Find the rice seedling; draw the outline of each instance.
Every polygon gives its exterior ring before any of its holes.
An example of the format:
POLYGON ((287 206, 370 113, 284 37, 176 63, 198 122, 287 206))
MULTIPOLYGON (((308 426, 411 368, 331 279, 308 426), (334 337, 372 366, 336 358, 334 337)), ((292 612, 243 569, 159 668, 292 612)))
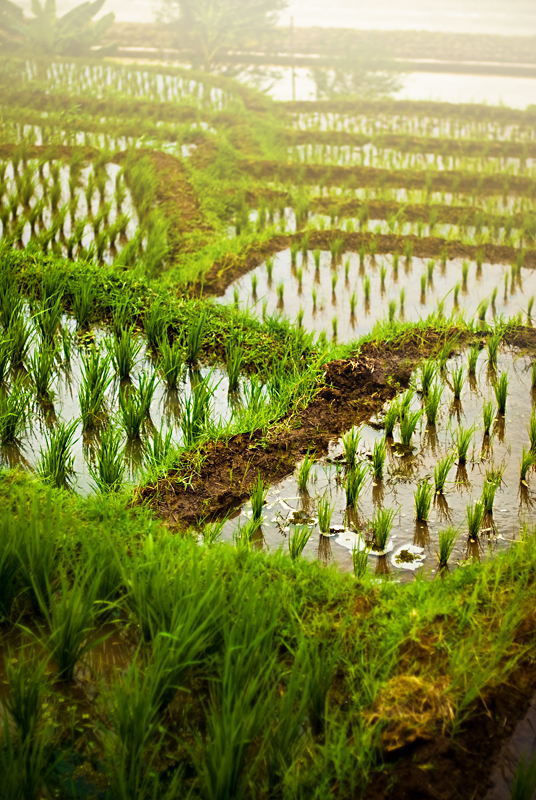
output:
POLYGON ((142 344, 134 340, 132 328, 121 328, 121 334, 118 338, 115 334, 111 339, 107 339, 107 348, 110 354, 113 365, 117 375, 122 380, 128 379, 135 365, 142 348, 142 344))
POLYGON ((355 291, 351 294, 350 301, 350 308, 351 318, 355 317, 355 314, 357 302, 357 296, 355 291))
POLYGON ((144 453, 145 459, 148 465, 158 468, 165 464, 174 448, 173 441, 173 430, 169 429, 164 436, 163 421, 159 430, 155 428, 153 431, 152 438, 144 444, 144 453))
POLYGON ((437 383, 427 394, 424 408, 427 419, 428 425, 435 425, 441 402, 443 392, 443 388, 437 383))
POLYGON ((533 797, 536 790, 536 755, 533 754, 530 758, 523 756, 520 760, 513 778, 511 789, 510 800, 529 800, 533 797))
POLYGON ((508 286, 509 276, 508 272, 506 272, 504 278, 504 299, 506 299, 508 295, 508 286))
POLYGON ((11 348, 9 339, 0 336, 0 387, 3 385, 9 373, 11 360, 11 348))
POLYGON ((314 459, 310 458, 308 450, 297 471, 297 481, 298 489, 301 493, 306 491, 311 471, 314 465, 314 459))
POLYGON ((536 361, 534 361, 531 366, 531 386, 532 388, 536 388, 536 361))
POLYGON ((385 287, 385 280, 387 273, 387 269, 384 263, 382 263, 380 267, 380 283, 383 290, 385 287))
POLYGON ((405 258, 407 263, 411 262, 413 255, 413 242, 408 239, 408 240, 405 241, 404 248, 404 252, 405 258))
POLYGON ((333 294, 335 294, 338 280, 338 275, 337 273, 333 273, 331 277, 332 291, 333 294))
POLYGON ((181 420, 181 428, 185 447, 193 447, 201 438, 209 422, 211 402, 213 395, 213 390, 210 384, 210 374, 204 378, 204 379, 194 386, 191 396, 185 400, 183 414, 181 420))
POLYGON ((43 301, 41 308, 38 313, 34 315, 34 317, 44 342, 49 343, 53 341, 60 326, 62 313, 62 297, 58 296, 54 302, 53 299, 47 299, 43 301))
POLYGON ((95 486, 102 494, 119 492, 123 482, 125 469, 123 461, 123 452, 121 444, 121 433, 112 426, 102 429, 100 446, 96 453, 96 464, 88 467, 95 486))
POLYGON ((206 312, 202 311, 197 318, 192 320, 189 325, 187 343, 187 362, 190 366, 196 364, 201 350, 203 334, 206 321, 206 312))
POLYGON ((433 284, 433 277, 435 266, 435 262, 433 261, 429 261, 427 265, 427 280, 429 284, 433 284))
POLYGON ((16 369, 21 366, 27 358, 34 336, 30 323, 26 321, 23 317, 16 317, 9 326, 6 333, 11 345, 11 366, 16 369))
POLYGON ((381 480, 383 476, 384 465, 386 456, 386 451, 385 440, 379 439, 374 442, 371 461, 372 464, 374 479, 381 480))
MULTIPOLYGON (((255 272, 251 274, 251 288, 253 297, 256 297, 257 293, 258 283, 258 277, 256 273, 255 272)), ((301 286, 301 281, 300 284, 301 286)))
POLYGON ((352 469, 355 468, 357 460, 357 453, 359 448, 359 444, 361 440, 361 433, 359 429, 353 426, 342 438, 342 441, 345 461, 348 468, 352 469))
POLYGON ((54 372, 55 352, 51 347, 43 345, 41 348, 36 348, 29 360, 28 368, 31 379, 39 399, 45 399, 49 398, 50 388, 54 372))
POLYGON ((532 295, 528 302, 527 313, 527 318, 530 322, 532 319, 532 313, 534 305, 535 297, 533 296, 532 295))
POLYGON ((332 317, 332 327, 333 339, 337 339, 338 325, 338 318, 339 317, 336 316, 332 317))
POLYGON ((95 298, 93 289, 88 281, 82 281, 77 287, 72 300, 72 305, 75 318, 79 327, 84 328, 88 327, 92 316, 92 308, 95 298))
POLYGON ((291 244, 290 250, 291 258, 291 266, 296 266, 298 253, 300 249, 300 243, 297 241, 293 241, 291 244))
POLYGON ((468 374, 473 376, 476 372, 476 368, 478 360, 480 350, 478 345, 472 345, 469 351, 468 358, 468 374))
POLYGON ((437 556, 439 567, 443 568, 447 567, 460 534, 457 530, 450 526, 450 527, 439 532, 438 537, 438 544, 439 548, 437 552, 437 556))
POLYGON ((498 409, 498 413, 503 415, 505 414, 508 394, 509 379, 507 372, 502 372, 500 377, 493 387, 498 409))
POLYGON ((416 428, 423 414, 422 409, 414 412, 409 412, 403 416, 401 416, 400 427, 400 435, 402 444, 409 447, 411 445, 411 441, 416 428))
POLYGON ((487 300, 483 300, 480 304, 478 308, 478 316, 480 321, 485 321, 485 320, 489 305, 489 301, 487 300))
POLYGON ((355 544, 352 550, 352 560, 354 577, 360 581, 365 576, 368 565, 368 557, 370 552, 370 548, 364 547, 360 550, 355 544))
POLYGON ((488 514, 493 514, 493 509, 495 495, 498 489, 498 484, 487 480, 484 482, 481 500, 484 510, 488 514))
POLYGON ((276 290, 277 296, 279 302, 282 303, 284 298, 284 283, 285 282, 281 281, 277 284, 276 290))
POLYGON ((399 414, 401 418, 405 417, 409 412, 410 408, 415 396, 413 389, 408 389, 399 399, 399 414))
POLYGON ((487 343, 488 359, 490 367, 495 368, 497 367, 497 363, 498 353, 501 337, 500 333, 496 333, 488 339, 487 343))
POLYGON ((405 304, 405 295, 406 297, 405 289, 401 289, 399 299, 400 311, 403 312, 405 304))
POLYGON ((394 322, 397 306, 397 304, 395 300, 391 300, 390 302, 389 300, 388 313, 388 318, 390 323, 394 322))
POLYGON ((526 482, 527 474, 532 468, 536 462, 536 454, 529 449, 528 452, 524 447, 522 451, 522 456, 520 464, 520 482, 526 482))
POLYGON ((3 445, 15 443, 26 429, 31 398, 31 394, 24 385, 24 381, 22 376, 18 376, 13 382, 11 391, 8 395, 4 390, 0 390, 0 441, 3 445))
POLYGON ((316 311, 317 301, 317 291, 316 287, 313 287, 312 292, 313 307, 313 311, 316 311))
POLYGON ((365 276, 363 280, 363 288, 365 301, 368 302, 370 301, 371 283, 370 278, 369 276, 365 276))
POLYGON ((464 370, 462 365, 457 369, 453 369, 451 373, 451 377, 453 389, 454 399, 459 400, 460 399, 464 384, 464 370))
POLYGON ((465 261, 464 261, 462 265, 462 281, 464 289, 467 285, 467 283, 469 272, 469 262, 465 261))
POLYGON ((235 286, 233 289, 233 302, 235 309, 238 309, 240 301, 240 296, 239 292, 238 287, 235 286))
POLYGON ((313 251, 313 257, 315 266, 315 270, 318 271, 320 268, 321 252, 318 248, 313 251))
POLYGON ((436 494, 443 494, 449 473, 455 462, 455 455, 451 453, 439 460, 434 468, 434 490, 436 494))
POLYGON ((318 521, 320 532, 325 535, 330 534, 331 522, 335 506, 335 503, 331 504, 326 494, 323 498, 319 499, 317 509, 318 521))
POLYGON ((45 432, 45 448, 40 448, 40 457, 37 468, 38 474, 47 482, 57 488, 66 487, 68 479, 73 469, 74 460, 71 452, 78 421, 74 420, 70 424, 60 421, 51 433, 45 432))
POLYGON ((399 406, 397 401, 393 400, 386 411, 384 417, 384 426, 385 434, 386 438, 392 438, 395 426, 399 416, 399 406))
POLYGON ((428 522, 431 505, 433 491, 431 486, 425 480, 419 484, 417 489, 414 493, 414 498, 415 516, 418 521, 428 522))
POLYGON ((457 307, 459 302, 459 297, 460 287, 461 289, 460 283, 456 283, 454 287, 453 296, 454 306, 457 307))
POLYGON ((400 255, 398 251, 395 251, 393 255, 393 264, 392 262, 393 275, 395 279, 398 277, 400 255))
POLYGON ((242 347, 231 339, 226 349, 226 361, 230 392, 236 391, 239 387, 239 383, 241 370, 244 356, 244 352, 242 347))
POLYGON ((110 365, 109 356, 104 357, 99 349, 93 346, 89 354, 82 354, 82 374, 78 397, 82 422, 85 429, 95 426, 101 419, 103 412, 106 392, 113 378, 109 375, 110 365))
POLYGON ((252 511, 252 521, 253 521, 259 524, 263 521, 263 510, 268 488, 264 483, 259 473, 256 481, 253 485, 250 491, 250 499, 252 511))
POLYGON ((456 432, 455 443, 457 449, 458 461, 460 465, 466 464, 468 452, 474 432, 474 427, 467 429, 465 429, 460 426, 456 432))
POLYGON ((344 265, 345 277, 345 282, 348 282, 349 278, 350 264, 350 260, 351 259, 347 258, 344 265))
POLYGON ((483 422, 484 436, 490 436, 491 427, 493 420, 495 414, 492 402, 488 401, 483 403, 483 422))
POLYGON ((153 350, 157 350, 163 338, 167 338, 168 317, 167 312, 163 304, 158 302, 153 302, 145 315, 143 322, 144 331, 149 344, 153 350))
POLYGON ((421 391, 424 397, 427 396, 432 386, 437 374, 437 364, 431 360, 426 360, 422 365, 420 370, 421 384, 421 391))
POLYGON ((49 689, 49 685, 45 673, 46 664, 44 662, 38 663, 24 651, 19 651, 17 661, 12 657, 4 657, 4 666, 9 692, 4 702, 4 706, 15 725, 19 741, 22 745, 35 735, 36 728, 42 717, 42 698, 49 689))
POLYGON ((266 261, 266 267, 268 279, 269 282, 271 282, 273 274, 274 260, 273 258, 267 258, 266 261))
POLYGON ((366 463, 358 463, 355 468, 348 470, 345 483, 346 501, 347 507, 356 508, 361 493, 366 483, 368 476, 368 469, 366 463))
POLYGON ((313 532, 313 528, 306 525, 300 526, 292 526, 291 532, 289 533, 288 542, 289 554, 292 560, 297 560, 302 554, 313 532))
POLYGON ((493 309, 495 309, 498 292, 498 288, 499 287, 495 286, 492 292, 491 299, 491 305, 493 309))
MULTIPOLYGON (((296 274, 298 281, 299 290, 301 291, 302 290, 303 278, 303 267, 302 269, 301 267, 297 269, 296 274)), ((335 291, 335 287, 333 287, 333 291, 335 291)), ((336 286, 336 282, 335 280, 335 284, 336 286)))
POLYGON ((176 389, 184 368, 183 361, 183 353, 178 340, 175 340, 171 346, 166 336, 160 341, 160 355, 159 364, 163 379, 168 388, 172 390, 176 389))
POLYGON ((146 416, 145 409, 138 392, 130 387, 128 387, 124 390, 120 390, 119 395, 119 410, 121 423, 128 439, 133 440, 139 439, 143 423, 146 416))
POLYGON ((484 514, 484 506, 479 501, 468 505, 466 509, 466 520, 468 529, 469 539, 472 541, 477 541, 479 536, 484 514))
POLYGON ((389 536, 393 527, 393 521, 397 511, 390 509, 378 509, 371 522, 371 526, 373 538, 373 549, 381 553, 386 550, 388 543, 389 536))
POLYGON ((420 285, 421 297, 424 297, 426 293, 427 281, 426 274, 422 273, 420 280, 420 285))

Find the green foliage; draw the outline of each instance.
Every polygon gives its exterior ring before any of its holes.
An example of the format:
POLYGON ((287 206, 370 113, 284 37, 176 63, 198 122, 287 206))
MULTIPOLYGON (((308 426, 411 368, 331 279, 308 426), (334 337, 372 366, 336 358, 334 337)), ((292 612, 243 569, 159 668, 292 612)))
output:
MULTIPOLYGON (((105 0, 93 0, 93 2, 83 2, 59 18, 56 14, 56 0, 44 0, 43 5, 37 0, 32 0, 32 11, 34 16, 26 21, 17 24, 17 31, 25 38, 33 53, 77 56, 92 54, 91 48, 99 44, 101 40, 114 21, 116 15, 109 13, 94 23, 93 19, 104 6, 105 0)), ((98 51, 99 55, 109 55, 115 51, 115 46, 101 47, 98 51)))

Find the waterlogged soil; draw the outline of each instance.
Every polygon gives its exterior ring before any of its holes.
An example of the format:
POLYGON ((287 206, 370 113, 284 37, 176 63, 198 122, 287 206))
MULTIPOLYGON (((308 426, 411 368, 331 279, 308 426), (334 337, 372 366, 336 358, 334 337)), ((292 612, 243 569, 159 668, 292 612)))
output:
MULTIPOLYGON (((73 320, 65 316, 61 324, 69 330, 72 338, 72 352, 70 364, 64 363, 57 365, 48 402, 39 401, 34 397, 27 426, 18 443, 0 448, 0 465, 12 467, 19 465, 32 469, 38 468, 41 451, 46 449, 46 439, 59 419, 68 423, 78 419, 72 450, 74 461, 71 486, 78 492, 87 496, 93 489, 93 480, 90 473, 90 465, 94 465, 100 441, 99 428, 85 432, 81 422, 78 396, 82 380, 82 358, 94 342, 106 353, 106 341, 111 332, 96 328, 81 337, 73 320)), ((125 481, 138 482, 145 466, 145 447, 155 430, 163 430, 163 436, 171 429, 173 443, 180 445, 183 440, 181 422, 185 401, 191 394, 193 385, 208 377, 213 391, 210 419, 214 424, 230 421, 239 406, 240 393, 248 379, 242 378, 238 392, 230 393, 227 373, 215 366, 201 365, 195 370, 185 369, 176 390, 169 390, 161 379, 157 385, 150 409, 150 417, 143 426, 141 439, 130 441, 124 438, 125 481)), ((151 376, 157 367, 153 358, 143 344, 129 380, 125 381, 113 380, 106 391, 103 421, 121 427, 119 408, 119 392, 127 390, 129 386, 137 387, 142 373, 151 376)))
POLYGON ((334 264, 329 252, 320 253, 320 265, 317 271, 311 252, 305 260, 299 253, 296 266, 292 267, 290 250, 286 250, 274 255, 273 272, 270 280, 265 262, 229 286, 220 301, 224 303, 234 302, 236 292, 243 307, 248 307, 259 316, 281 313, 295 322, 303 311, 302 327, 332 336, 334 320, 337 326, 337 338, 341 341, 350 341, 370 331, 376 322, 388 316, 390 303, 394 303, 396 320, 417 321, 438 310, 442 302, 444 316, 464 312, 468 319, 476 315, 483 301, 488 301, 487 319, 502 314, 508 317, 527 310, 529 298, 536 294, 536 273, 531 268, 522 268, 514 285, 508 277, 508 288, 505 294, 505 278, 511 273, 507 265, 486 263, 479 269, 475 262, 470 263, 467 284, 462 281, 462 259, 449 260, 444 267, 439 261, 434 265, 432 281, 428 280, 428 259, 414 258, 409 265, 402 256, 396 272, 393 266, 393 256, 367 257, 364 264, 360 264, 359 256, 351 252, 334 264), (356 299, 355 315, 351 314, 351 299, 354 292, 356 299), (365 292, 365 282, 368 277, 370 281, 370 293, 368 301, 365 292), (421 276, 426 275, 426 291, 421 293, 421 276), (454 300, 454 286, 460 285, 457 305, 454 300), (491 304, 491 294, 498 287, 494 308, 491 304), (256 295, 252 291, 252 276, 257 280, 256 295), (278 288, 283 283, 283 300, 278 295, 278 288), (348 278, 345 274, 345 262, 349 262, 348 278), (401 309, 401 292, 405 293, 404 303, 401 309), (382 283, 382 268, 386 273, 382 283), (315 307, 313 292, 317 295, 315 307))
MULTIPOLYGON (((455 401, 449 372, 467 362, 465 353, 448 361, 441 381, 444 387, 440 412, 436 426, 429 426, 422 418, 408 449, 400 444, 399 427, 395 428, 394 438, 387 439, 387 455, 383 479, 369 478, 356 510, 347 510, 344 483, 346 471, 342 441, 336 438, 330 444, 327 454, 314 464, 306 492, 299 492, 294 473, 273 485, 268 494, 263 523, 257 535, 256 545, 270 549, 287 548, 293 521, 317 520, 318 499, 326 497, 333 506, 332 534, 329 538, 321 535, 317 524, 310 524, 312 535, 304 551, 307 557, 336 562, 345 572, 353 569, 352 548, 361 549, 367 540, 371 540, 370 521, 377 509, 393 509, 396 513, 390 542, 391 552, 384 556, 369 555, 370 568, 380 575, 391 574, 403 581, 412 579, 417 569, 423 569, 432 577, 437 571, 438 532, 450 525, 461 532, 451 558, 451 569, 473 560, 484 560, 511 546, 518 546, 522 527, 536 522, 536 475, 531 471, 524 483, 520 481, 520 464, 523 448, 530 449, 527 427, 536 399, 536 394, 531 387, 531 359, 506 348, 499 356, 497 369, 490 369, 486 349, 480 352, 475 378, 467 379, 460 400, 455 401), (421 482, 433 483, 434 468, 438 460, 455 451, 455 438, 460 427, 474 429, 466 465, 459 464, 458 458, 450 471, 444 493, 435 496, 427 523, 415 521, 414 493, 421 482), (495 498, 493 513, 485 516, 479 540, 472 542, 467 535, 466 508, 480 499, 487 472, 494 468, 504 469, 503 478, 495 498), (490 438, 483 434, 482 414, 483 402, 492 400, 495 408, 494 384, 503 371, 509 376, 509 391, 506 414, 495 417, 490 438)), ((358 459, 368 465, 375 440, 385 438, 380 413, 361 429, 362 438, 358 459)), ((242 508, 239 519, 227 522, 223 538, 230 541, 237 535, 237 527, 246 524, 251 515, 247 504, 242 508)), ((416 393, 411 410, 422 408, 422 396, 416 393)), ((419 385, 418 374, 413 374, 412 383, 419 385)))

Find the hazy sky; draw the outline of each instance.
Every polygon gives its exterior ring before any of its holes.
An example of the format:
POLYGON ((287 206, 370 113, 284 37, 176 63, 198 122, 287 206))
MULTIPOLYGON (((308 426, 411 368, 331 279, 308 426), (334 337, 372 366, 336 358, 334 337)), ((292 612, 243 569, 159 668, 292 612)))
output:
MULTIPOLYGON (((475 33, 490 33, 520 35, 536 35, 536 0, 377 0, 373 3, 368 0, 290 0, 289 7, 281 19, 286 24, 292 15, 297 26, 323 25, 333 27, 348 27, 368 29, 420 29, 475 33)), ((160 0, 108 0, 103 11, 114 11, 119 20, 132 21, 151 21, 160 4, 160 0)), ((57 0, 58 11, 65 11, 78 4, 79 0, 57 0)), ((30 0, 17 0, 29 12, 31 5, 30 0)))

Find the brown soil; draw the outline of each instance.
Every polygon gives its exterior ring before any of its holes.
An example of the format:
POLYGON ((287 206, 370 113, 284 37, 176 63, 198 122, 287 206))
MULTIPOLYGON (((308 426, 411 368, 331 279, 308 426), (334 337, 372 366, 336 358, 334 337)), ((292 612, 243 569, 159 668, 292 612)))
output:
POLYGON ((445 191, 468 194, 475 192, 480 194, 525 195, 532 197, 536 196, 536 180, 528 177, 498 174, 484 175, 452 170, 434 171, 412 170, 392 170, 380 168, 355 166, 349 167, 331 165, 327 166, 314 164, 297 164, 258 160, 252 161, 248 160, 239 164, 249 176, 259 180, 301 183, 326 186, 381 187, 415 189, 431 191, 445 191))
POLYGON ((412 338, 379 347, 371 344, 365 345, 358 357, 329 363, 325 369, 325 378, 316 398, 305 410, 275 422, 267 434, 258 429, 250 434, 236 435, 227 442, 219 441, 207 445, 199 475, 192 475, 192 485, 185 487, 183 480, 193 473, 187 460, 156 485, 139 490, 138 500, 149 504, 172 525, 187 526, 206 516, 222 516, 239 507, 248 496, 248 488, 259 472, 265 481, 274 482, 289 474, 310 448, 320 455, 326 451, 331 440, 354 425, 365 421, 396 393, 397 387, 407 387, 415 363, 445 342, 436 333, 424 340, 417 334, 412 338))
MULTIPOLYGON (((536 690, 536 675, 530 665, 523 665, 512 675, 508 685, 503 685, 486 693, 485 702, 481 701, 467 722, 463 734, 454 742, 441 735, 428 740, 419 740, 406 747, 392 753, 387 758, 387 770, 374 778, 364 794, 365 800, 453 800, 479 800, 485 797, 491 784, 492 768, 498 757, 503 743, 511 737, 518 722, 524 715, 536 690)), ((505 795, 503 800, 509 800, 509 795, 505 795)))
POLYGON ((306 144, 329 145, 345 145, 353 147, 362 147, 367 144, 372 144, 379 148, 389 148, 408 153, 430 153, 442 155, 451 155, 489 157, 536 158, 536 146, 530 143, 481 140, 482 141, 443 138, 413 137, 405 135, 389 134, 380 134, 376 136, 372 136, 344 131, 333 131, 297 130, 286 132, 286 137, 290 145, 306 144))
MULTIPOLYGON (((363 244, 369 250, 372 242, 376 242, 376 253, 382 255, 397 252, 403 256, 406 241, 413 242, 413 257, 438 259, 445 250, 449 259, 475 260, 480 253, 486 263, 515 264, 519 250, 509 246, 488 244, 478 247, 436 237, 401 236, 392 234, 377 235, 370 233, 349 233, 339 230, 311 232, 308 243, 309 249, 329 250, 331 241, 341 238, 344 242, 344 252, 358 252, 363 244)), ((241 254, 231 254, 214 263, 201 282, 191 288, 195 292, 200 292, 205 295, 221 296, 232 283, 240 277, 261 264, 267 257, 290 247, 293 241, 299 241, 303 238, 301 234, 277 236, 263 243, 249 245, 241 254)), ((536 267, 536 250, 525 251, 524 265, 528 267, 536 267)))

